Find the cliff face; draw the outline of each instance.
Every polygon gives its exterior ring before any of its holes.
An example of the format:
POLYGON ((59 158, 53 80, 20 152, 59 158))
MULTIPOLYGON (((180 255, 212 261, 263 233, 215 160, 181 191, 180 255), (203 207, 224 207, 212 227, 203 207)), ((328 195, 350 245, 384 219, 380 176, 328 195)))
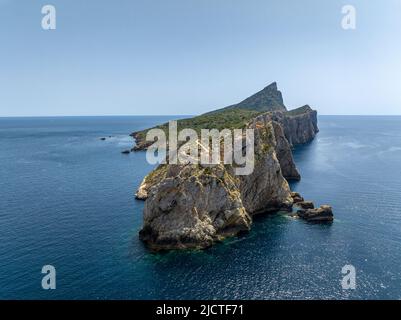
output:
POLYGON ((156 179, 154 185, 149 189, 144 211, 144 225, 139 237, 151 248, 155 250, 191 248, 205 248, 222 239, 249 230, 252 222, 252 216, 259 213, 291 209, 293 202, 289 186, 282 174, 280 165, 276 153, 277 142, 285 138, 280 130, 275 132, 274 127, 280 125, 269 122, 266 126, 260 127, 255 123, 255 166, 252 174, 245 176, 234 176, 233 167, 226 165, 221 165, 210 167, 205 167, 201 165, 174 165, 165 166, 166 172, 161 181, 156 179))
MULTIPOLYGON (((308 105, 288 112, 284 106, 281 94, 274 83, 258 93, 236 105, 187 120, 182 120, 182 125, 192 128, 221 129, 219 126, 230 128, 239 128, 244 127, 254 129, 254 150, 255 154, 254 169, 250 175, 242 176, 234 176, 234 168, 230 165, 205 166, 199 165, 161 165, 145 177, 136 194, 137 199, 146 200, 144 210, 144 223, 139 237, 153 250, 193 248, 205 248, 228 236, 232 236, 250 229, 253 215, 269 212, 292 209, 293 201, 287 180, 300 179, 300 175, 294 162, 291 149, 295 145, 310 142, 318 132, 317 123, 317 114, 308 105), (238 105, 261 109, 256 112, 252 110, 237 109, 238 105), (267 108, 268 112, 259 112, 267 108)), ((144 150, 151 142, 144 141, 144 131, 132 134, 137 138, 137 150, 144 150)))
POLYGON ((276 151, 287 146, 287 152, 292 153, 288 145, 282 145, 281 142, 285 138, 282 131, 275 129, 278 124, 272 121, 262 126, 258 122, 250 124, 249 128, 254 129, 255 141, 255 164, 252 174, 239 177, 241 196, 246 209, 251 215, 260 213, 276 211, 282 209, 286 210, 292 206, 292 202, 289 185, 283 175, 280 163, 276 151))
MULTIPOLYGON (((262 126, 266 127, 271 122, 274 129, 272 131, 276 137, 275 144, 275 152, 281 168, 282 174, 287 180, 300 180, 301 176, 298 171, 294 162, 291 149, 292 146, 305 143, 312 141, 318 132, 317 121, 317 112, 308 107, 302 107, 289 112, 279 112, 281 111, 263 113, 251 120, 247 127, 254 128, 257 126, 262 126)), ((165 172, 165 165, 162 165, 145 177, 135 195, 138 200, 146 200, 148 192, 152 186, 160 182, 164 176, 165 172)))
POLYGON ((148 199, 145 203, 144 214, 144 225, 140 233, 140 237, 152 250, 161 250, 191 248, 205 248, 213 244, 213 242, 249 229, 251 222, 251 218, 244 208, 238 188, 238 182, 227 171, 225 167, 221 165, 211 168, 194 165, 182 166, 169 166, 166 178, 150 190, 148 199))
POLYGON ((274 131, 279 138, 277 139, 276 152, 281 168, 284 177, 289 180, 300 180, 301 177, 295 165, 292 154, 291 147, 301 144, 304 144, 312 141, 318 132, 317 119, 317 112, 308 106, 305 106, 288 112, 278 111, 264 113, 254 118, 251 122, 253 126, 257 124, 264 126, 268 125, 268 123, 273 122, 274 131))
POLYGON ((276 145, 275 149, 277 157, 279 161, 283 176, 288 180, 300 180, 301 176, 296 167, 293 157, 290 144, 285 136, 282 126, 276 122, 272 121, 275 134, 276 138, 276 145))
POLYGON ((269 112, 256 117, 254 121, 258 121, 267 122, 272 120, 278 122, 282 126, 285 135, 289 143, 293 146, 307 143, 313 140, 318 132, 317 119, 317 112, 306 105, 306 106, 287 112, 269 112))

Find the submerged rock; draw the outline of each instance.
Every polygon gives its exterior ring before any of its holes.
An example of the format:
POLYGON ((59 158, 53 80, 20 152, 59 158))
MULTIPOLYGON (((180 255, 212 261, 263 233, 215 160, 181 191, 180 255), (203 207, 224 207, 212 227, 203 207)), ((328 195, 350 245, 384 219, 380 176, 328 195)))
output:
POLYGON ((323 205, 319 208, 313 209, 299 210, 298 212, 298 216, 308 221, 309 222, 332 222, 334 219, 333 214, 332 207, 328 205, 323 205))
POLYGON ((124 150, 120 153, 125 154, 130 154, 131 151, 129 150, 124 150))

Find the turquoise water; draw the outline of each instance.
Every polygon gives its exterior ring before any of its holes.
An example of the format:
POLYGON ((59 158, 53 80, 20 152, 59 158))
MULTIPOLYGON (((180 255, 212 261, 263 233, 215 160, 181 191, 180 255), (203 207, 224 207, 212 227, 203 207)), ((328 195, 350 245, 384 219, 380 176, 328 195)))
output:
POLYGON ((401 299, 401 117, 337 117, 321 116, 318 121, 321 131, 315 141, 294 151, 295 160, 304 179, 292 187, 317 204, 329 203, 333 206, 336 220, 331 226, 310 224, 281 215, 262 217, 255 220, 252 231, 244 236, 232 239, 201 252, 173 252, 162 254, 150 254, 138 239, 137 234, 141 226, 143 202, 134 200, 133 194, 141 179, 152 167, 145 162, 145 152, 123 155, 119 152, 133 145, 128 133, 168 120, 168 117, 0 118, 0 298, 5 299, 231 299, 349 299, 401 299), (57 290, 41 290, 41 267, 47 264, 55 265, 57 272, 57 290), (350 291, 343 291, 340 284, 342 266, 353 264, 357 272, 357 289, 350 291), (99 137, 110 136, 110 140, 100 141, 99 137))

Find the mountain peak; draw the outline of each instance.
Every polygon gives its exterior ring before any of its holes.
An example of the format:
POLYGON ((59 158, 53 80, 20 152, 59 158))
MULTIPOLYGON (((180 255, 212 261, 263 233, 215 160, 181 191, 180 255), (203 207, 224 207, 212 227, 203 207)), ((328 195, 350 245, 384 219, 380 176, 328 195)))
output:
POLYGON ((287 110, 284 104, 281 92, 277 88, 277 83, 273 82, 266 87, 262 90, 249 97, 233 107, 244 109, 249 109, 259 111, 285 111, 287 110))
POLYGON ((265 87, 263 90, 263 91, 267 90, 265 91, 272 90, 277 90, 277 82, 272 82, 272 83, 265 87))
POLYGON ((277 88, 277 83, 272 81, 268 86, 237 104, 231 105, 227 107, 220 109, 215 110, 208 113, 209 114, 220 112, 223 110, 238 109, 248 110, 261 112, 278 111, 287 111, 283 101, 282 94, 277 88))

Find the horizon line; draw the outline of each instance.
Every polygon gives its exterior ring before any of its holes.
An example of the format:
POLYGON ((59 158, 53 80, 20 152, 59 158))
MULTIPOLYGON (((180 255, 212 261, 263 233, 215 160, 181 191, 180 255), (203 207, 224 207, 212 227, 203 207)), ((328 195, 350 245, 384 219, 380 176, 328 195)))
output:
MULTIPOLYGON (((0 118, 63 118, 72 117, 70 118, 77 117, 164 117, 162 116, 169 117, 195 117, 203 114, 192 115, 188 114, 187 115, 183 114, 112 114, 110 115, 8 115, 6 116, 0 115, 0 118)), ((374 117, 374 116, 378 117, 383 116, 392 116, 396 117, 401 116, 401 114, 319 114, 318 112, 318 116, 359 116, 374 117)))

